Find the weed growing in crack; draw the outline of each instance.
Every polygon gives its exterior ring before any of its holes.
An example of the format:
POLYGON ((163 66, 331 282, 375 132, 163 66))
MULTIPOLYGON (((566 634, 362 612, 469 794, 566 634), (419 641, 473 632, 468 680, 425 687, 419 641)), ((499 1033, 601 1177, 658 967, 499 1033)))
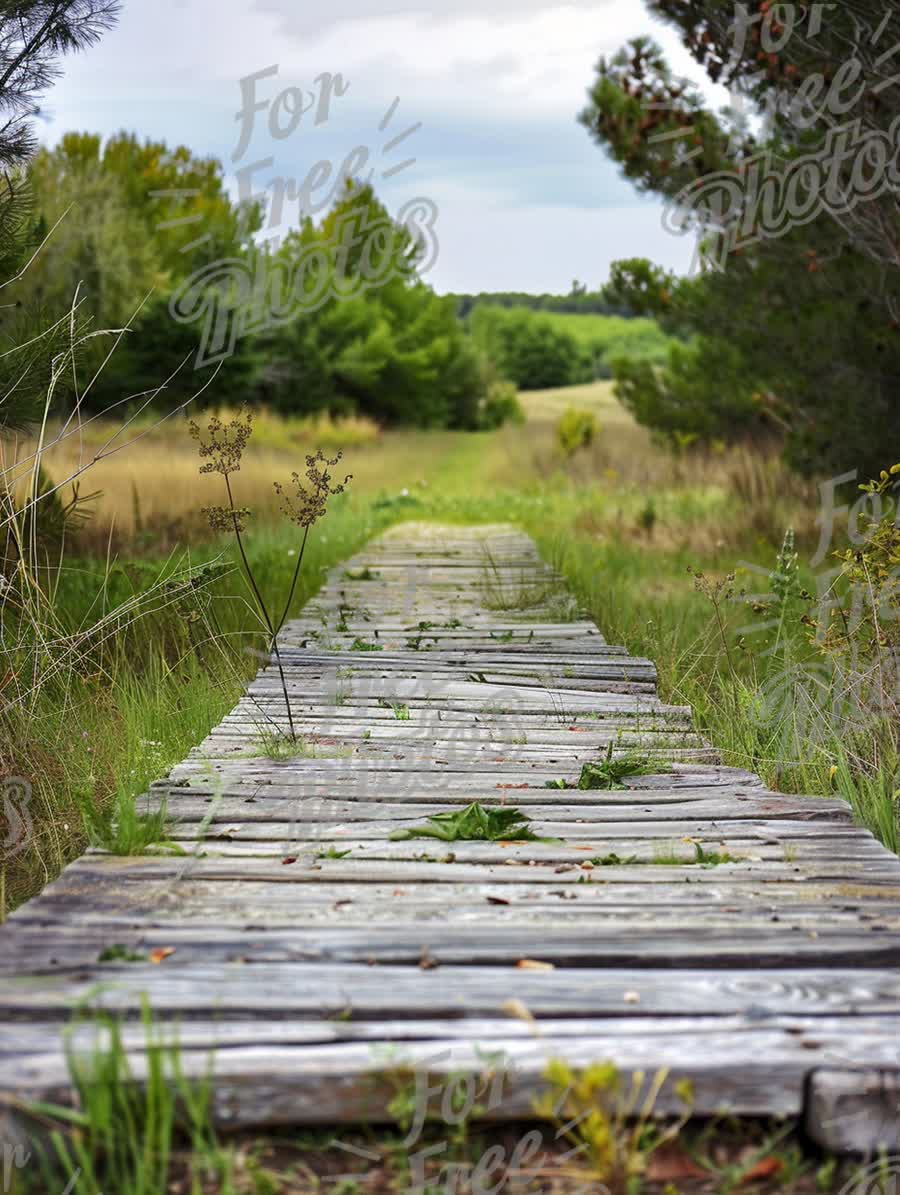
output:
POLYGON ((403 840, 421 837, 431 837, 445 841, 526 841, 553 842, 559 840, 539 837, 530 829, 527 816, 515 808, 485 808, 476 801, 461 810, 446 812, 429 817, 425 824, 397 831, 391 835, 391 840, 403 840))

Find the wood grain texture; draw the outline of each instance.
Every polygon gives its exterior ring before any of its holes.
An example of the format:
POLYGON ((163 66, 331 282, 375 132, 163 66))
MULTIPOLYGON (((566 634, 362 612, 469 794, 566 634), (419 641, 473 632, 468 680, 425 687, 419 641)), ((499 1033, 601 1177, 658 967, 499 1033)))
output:
POLYGON ((811 1135, 829 1149, 897 1147, 897 1078, 900 1068, 900 862, 857 825, 841 799, 771 793, 754 773, 722 765, 694 727, 690 709, 658 698, 654 663, 606 641, 523 534, 510 527, 448 528, 411 524, 394 528, 328 576, 322 589, 280 636, 293 719, 303 742, 286 751, 287 710, 269 660, 228 717, 137 802, 141 813, 167 809, 171 848, 131 859, 90 851, 0 928, 0 1096, 70 1099, 63 1031, 80 1008, 74 1043, 87 1051, 105 1040, 100 1011, 123 1017, 125 1046, 140 1076, 147 1044, 136 1016, 145 996, 160 1024, 179 1037, 186 1073, 204 1073, 214 1049, 214 1111, 221 1125, 378 1122, 385 1116, 385 1049, 439 1086, 458 1071, 484 1076, 486 1050, 505 1079, 496 1118, 528 1116, 548 1059, 613 1060, 625 1074, 671 1068, 657 1111, 674 1110, 677 1078, 694 1082, 697 1112, 801 1115, 811 1135), (393 836, 470 802, 523 810, 540 842, 455 842, 393 836), (608 756, 643 764, 610 788, 579 789, 582 767, 608 756))

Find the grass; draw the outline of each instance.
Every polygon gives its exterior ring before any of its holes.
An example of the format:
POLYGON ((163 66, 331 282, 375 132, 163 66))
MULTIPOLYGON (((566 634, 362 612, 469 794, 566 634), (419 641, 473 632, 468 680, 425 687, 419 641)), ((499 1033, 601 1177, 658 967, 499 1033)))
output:
POLYGON ((713 867, 723 864, 743 861, 740 857, 733 855, 726 851, 720 852, 708 850, 698 841, 692 840, 690 845, 694 848, 694 858, 685 859, 674 846, 662 847, 655 852, 651 861, 655 865, 674 866, 697 865, 707 867, 713 867))
POLYGON ((258 750, 243 753, 242 757, 252 758, 260 756, 275 760, 287 760, 299 758, 341 758, 351 755, 351 748, 333 747, 324 747, 302 736, 292 739, 282 733, 280 729, 262 726, 257 736, 258 750))
MULTIPOLYGON (((701 1123, 689 1121, 695 1098, 690 1081, 662 1069, 654 1074, 620 1072, 612 1062, 587 1058, 578 1068, 551 1056, 534 1096, 528 1121, 487 1125, 481 1118, 506 1096, 509 1063, 502 1052, 481 1051, 476 1068, 447 1075, 442 1096, 420 1121, 419 1073, 397 1053, 373 1056, 369 1080, 381 1088, 393 1125, 388 1128, 291 1129, 264 1135, 258 1131, 224 1136, 213 1124, 212 1056, 191 1063, 179 1044, 177 1028, 156 1022, 146 1001, 142 1004, 136 1045, 145 1060, 146 1080, 137 1083, 122 1025, 113 1015, 89 1012, 97 1032, 90 1047, 69 1041, 68 1063, 74 1098, 72 1105, 38 1103, 16 1108, 28 1127, 39 1127, 28 1150, 2 1152, 4 1188, 21 1195, 70 1190, 92 1195, 298 1195, 327 1190, 353 1195, 375 1190, 394 1195, 410 1190, 413 1174, 422 1174, 429 1190, 485 1190, 478 1178, 499 1170, 510 1189, 549 1189, 561 1195, 596 1189, 662 1195, 745 1190, 800 1195, 855 1189, 878 1172, 877 1167, 815 1154, 789 1121, 765 1122, 720 1115, 701 1123), (663 1093, 678 1111, 661 1117, 656 1107, 663 1093)), ((336 1023, 353 1019, 351 1004, 328 1018, 336 1023)), ((111 947, 109 962, 141 962, 111 947)), ((71 1027, 77 1033, 89 1011, 83 1009, 71 1027)))
MULTIPOLYGON (((737 569, 736 590, 766 587, 787 526, 794 527, 801 560, 812 557, 818 541, 816 484, 788 474, 774 455, 742 449, 675 454, 657 444, 616 404, 608 383, 522 395, 529 421, 488 433, 400 430, 373 435, 335 424, 330 445, 347 447, 346 465, 354 475, 352 492, 334 498, 326 518, 312 529, 292 614, 316 591, 325 570, 350 557, 372 536, 401 518, 517 523, 535 538, 544 558, 562 574, 586 615, 596 620, 607 640, 655 661, 664 700, 694 706, 697 726, 729 763, 759 772, 768 785, 785 791, 842 795, 878 837, 896 851, 900 768, 873 727, 857 727, 852 735, 805 724, 792 686, 772 721, 760 717, 761 701, 777 670, 766 631, 740 631, 755 619, 738 592, 715 608, 687 571, 690 565, 714 585, 737 569), (569 404, 595 411, 600 432, 589 446, 565 460, 556 442, 555 423, 569 404), (653 494, 653 525, 646 518, 647 493, 653 494)), ((216 499, 214 478, 198 478, 194 444, 173 422, 97 466, 90 485, 100 491, 90 520, 69 539, 62 563, 42 566, 37 577, 53 631, 38 644, 4 641, 0 684, 0 763, 6 776, 24 777, 31 786, 28 844, 6 861, 0 881, 1 904, 11 908, 43 886, 90 840, 117 833, 141 850, 141 827, 127 828, 126 803, 177 762, 232 708, 265 649, 266 637, 232 547, 206 529, 196 507, 216 499), (43 679, 39 691, 23 683, 37 666, 43 679)), ((257 453, 251 445, 236 480, 238 502, 256 513, 247 552, 269 602, 288 587, 296 561, 296 536, 277 522, 271 481, 298 466, 293 432, 262 421, 270 431, 257 453)), ((565 600, 556 592, 508 592, 496 595, 512 617, 538 596, 551 608, 565 600)), ((64 477, 74 460, 49 453, 47 474, 64 477)), ((524 630, 492 632, 497 644, 528 639, 524 630)), ((341 682, 333 697, 338 706, 352 700, 349 682, 341 682)), ((427 651, 429 628, 411 626, 408 633, 427 651)), ((374 633, 352 645, 357 651, 378 648, 374 633)), ((815 590, 815 572, 801 565, 800 580, 815 590)), ((5 444, 7 459, 23 445, 5 444)))
POLYGON ((33 1106, 32 1111, 68 1127, 68 1132, 58 1127, 50 1136, 50 1149, 43 1149, 39 1164, 46 1190, 56 1190, 60 1171, 67 1180, 77 1179, 77 1190, 88 1195, 101 1195, 105 1191, 127 1191, 132 1195, 162 1195, 167 1189, 178 1123, 186 1130, 197 1171, 215 1170, 225 1192, 233 1193, 226 1160, 220 1153, 210 1126, 210 1087, 208 1081, 190 1082, 183 1074, 178 1046, 155 1026, 145 1000, 142 1011, 147 1063, 147 1076, 143 1084, 134 1083, 119 1023, 108 1016, 98 1021, 105 1040, 86 1057, 69 1049, 69 1069, 78 1104, 74 1109, 44 1104, 33 1106))
POLYGON ((623 781, 631 777, 664 773, 672 769, 664 762, 654 761, 643 755, 631 752, 613 758, 613 742, 608 747, 606 758, 598 763, 585 763, 582 767, 577 786, 580 790, 603 789, 610 790, 627 788, 623 781))

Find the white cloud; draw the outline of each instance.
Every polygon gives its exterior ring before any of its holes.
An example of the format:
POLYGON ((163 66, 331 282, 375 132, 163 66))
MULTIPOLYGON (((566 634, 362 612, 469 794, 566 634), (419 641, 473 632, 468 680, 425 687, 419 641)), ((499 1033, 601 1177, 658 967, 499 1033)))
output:
POLYGON ((641 252, 673 264, 679 253, 659 229, 659 207, 638 198, 575 122, 600 53, 609 53, 639 32, 653 32, 680 70, 687 59, 671 32, 652 25, 639 0, 578 0, 554 7, 543 0, 460 0, 450 9, 428 11, 409 0, 334 0, 328 9, 288 0, 158 0, 146 7, 135 0, 125 6, 120 26, 86 54, 67 61, 66 75, 49 96, 51 141, 71 127, 110 133, 123 127, 222 158, 227 168, 238 135, 239 79, 277 62, 279 77, 260 85, 260 95, 273 99, 281 88, 296 84, 308 90, 321 71, 340 72, 351 85, 326 126, 314 129, 306 121, 288 141, 273 141, 265 131, 265 114, 244 161, 274 155, 272 174, 302 180, 316 159, 326 158, 338 164, 355 144, 367 144, 375 154, 385 138, 376 134, 378 120, 396 95, 402 99, 392 131, 423 121, 409 151, 417 165, 379 188, 391 206, 412 194, 427 194, 437 200, 446 233, 438 276, 447 288, 566 286, 576 274, 599 284, 609 259, 641 252), (588 245, 592 265, 575 268, 588 245))

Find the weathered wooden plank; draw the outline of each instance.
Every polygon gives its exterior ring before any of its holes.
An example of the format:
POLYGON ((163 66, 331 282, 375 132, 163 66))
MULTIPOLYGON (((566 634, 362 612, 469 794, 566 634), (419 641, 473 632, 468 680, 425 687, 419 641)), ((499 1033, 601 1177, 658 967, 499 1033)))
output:
MULTIPOLYGON (((658 699, 654 663, 609 643, 572 602, 564 616, 549 594, 562 583, 523 533, 504 527, 439 529, 418 525, 394 529, 328 578, 322 592, 280 636, 293 716, 306 745, 295 758, 268 758, 269 738, 288 728, 283 694, 271 660, 221 725, 140 802, 141 809, 167 808, 182 855, 118 858, 91 851, 0 930, 0 1089, 45 1096, 68 1086, 58 1030, 83 998, 133 1018, 144 993, 161 1019, 186 1018, 185 1069, 206 1069, 210 1045, 217 1046, 216 1114, 225 1124, 342 1122, 372 1115, 374 1051, 391 1043, 410 1049, 412 1063, 439 1076, 480 1066, 478 1049, 501 1047, 514 1078, 499 1116, 527 1113, 547 1057, 612 1058, 623 1072, 667 1066, 696 1082, 699 1112, 801 1113, 806 1099, 809 1130, 837 1148, 871 1142, 885 1093, 871 1079, 880 1067, 900 1067, 900 863, 856 826, 844 801, 770 794, 755 774, 720 766, 694 729, 690 710, 658 699), (525 809, 536 833, 559 842, 499 843, 390 839, 390 833, 473 800, 525 809), (605 792, 546 786, 577 775, 612 745, 614 758, 631 751, 666 760, 664 769, 605 792), (139 955, 167 947, 163 963, 98 961, 114 942, 139 955), (829 1135, 826 1120, 858 1110, 866 1129, 829 1135), (736 861, 705 867, 696 859, 697 842, 736 861), (509 999, 528 1009, 538 1023, 507 1019, 509 999), (522 969, 529 959, 553 969, 522 969)), ((141 1073, 141 1028, 130 1024, 125 1039, 141 1073)))
MULTIPOLYGON (((551 805, 541 803, 546 796, 535 790, 496 790, 481 801, 486 808, 515 805, 527 808, 529 818, 602 825, 605 833, 618 836, 624 833, 623 824, 639 823, 652 837, 662 833, 665 826, 671 834, 695 835, 732 822, 748 823, 755 832, 771 827, 773 835, 823 832, 823 825, 852 822, 852 815, 846 803, 820 798, 747 801, 701 799, 676 803, 655 802, 651 806, 608 802, 601 806, 590 800, 566 801, 551 805)), ((140 811, 153 812, 165 805, 172 819, 184 824, 209 819, 211 826, 276 819, 311 824, 319 822, 423 820, 459 804, 454 796, 437 794, 430 801, 346 800, 323 797, 312 800, 266 786, 263 797, 257 798, 258 786, 250 784, 238 795, 230 788, 231 795, 196 795, 195 788, 158 789, 141 799, 140 811)))
POLYGON ((415 1015, 415 1008, 430 1016, 494 1015, 513 996, 536 1016, 721 1016, 737 1013, 756 1016, 761 1023, 775 1015, 895 1015, 900 1001, 900 973, 895 969, 788 967, 778 970, 649 969, 635 974, 634 968, 590 967, 548 971, 523 970, 514 966, 444 966, 423 971, 415 966, 303 963, 216 964, 184 968, 127 964, 115 970, 116 982, 96 987, 99 976, 109 981, 112 971, 25 977, 0 985, 0 1009, 9 1019, 65 1018, 75 1002, 136 1015, 139 992, 149 991, 155 1011, 168 1015, 190 1013, 192 1017, 210 1020, 218 1016, 288 1016, 325 1008, 338 1012, 348 1006, 385 1015, 415 1015), (638 1000, 625 999, 633 991, 638 1000))
POLYGON ((852 1040, 842 1052, 844 1065, 839 1068, 819 1064, 809 1077, 805 1097, 805 1128, 811 1138, 825 1148, 836 1153, 856 1153, 868 1158, 875 1157, 879 1160, 869 1165, 857 1179, 856 1190, 878 1190, 886 1176, 888 1183, 895 1183, 897 1175, 896 1159, 891 1157, 900 1147, 900 1058, 884 1057, 874 1064, 868 1062, 867 1051, 852 1040))
POLYGON ((567 930, 560 934, 557 919, 536 909, 460 910, 449 933, 435 908, 425 915, 387 906, 355 909, 340 900, 330 907, 306 906, 293 912, 270 912, 265 903, 240 910, 245 923, 217 925, 214 906, 195 909, 178 894, 156 920, 124 922, 120 914, 85 917, 76 942, 53 925, 43 926, 40 944, 13 939, 0 966, 0 975, 26 968, 32 977, 62 972, 120 983, 123 965, 129 973, 139 964, 102 961, 103 952, 112 942, 146 958, 151 950, 177 951, 165 963, 170 972, 216 963, 243 966, 293 962, 299 969, 290 982, 307 982, 303 967, 312 960, 416 967, 425 959, 430 967, 506 965, 515 968, 521 960, 534 958, 559 968, 628 967, 636 973, 662 967, 703 967, 712 972, 749 964, 765 969, 818 963, 825 954, 833 966, 882 967, 900 964, 896 914, 868 924, 849 916, 825 923, 814 913, 783 912, 779 926, 770 925, 771 916, 761 912, 755 922, 745 914, 667 918, 657 910, 642 917, 630 909, 601 918, 594 909, 567 918, 567 930))
MULTIPOLYGON (((641 1073, 645 1091, 658 1070, 670 1072, 655 1103, 657 1115, 675 1115, 684 1109, 674 1090, 677 1079, 689 1079, 694 1091, 693 1110, 698 1115, 730 1114, 795 1116, 803 1110, 804 1080, 810 1066, 840 1043, 806 1041, 793 1034, 759 1028, 753 1034, 709 1034, 695 1044, 674 1032, 630 1039, 612 1031, 604 1036, 534 1038, 482 1036, 404 1042, 389 1065, 378 1061, 377 1042, 360 1042, 260 1047, 255 1045, 220 1048, 213 1060, 212 1113, 216 1125, 232 1129, 247 1125, 392 1123, 386 1109, 394 1092, 390 1071, 400 1066, 419 1076, 420 1088, 431 1092, 430 1114, 439 1118, 441 1098, 460 1075, 478 1077, 472 1089, 482 1097, 496 1090, 485 1119, 500 1121, 533 1117, 534 1099, 544 1087, 543 1073, 550 1059, 563 1059, 576 1068, 615 1056, 627 1084, 633 1074, 641 1073)), ((20 1057, 19 1099, 54 1093, 63 1098, 68 1086, 63 1058, 58 1055, 20 1057)), ((185 1050, 181 1059, 187 1077, 204 1078, 211 1066, 206 1051, 185 1050)), ((889 1041, 863 1041, 862 1055, 897 1063, 889 1041)), ((132 1055, 132 1069, 138 1078, 145 1073, 143 1054, 132 1055)), ((548 1145, 555 1139, 555 1126, 546 1127, 548 1145)))

